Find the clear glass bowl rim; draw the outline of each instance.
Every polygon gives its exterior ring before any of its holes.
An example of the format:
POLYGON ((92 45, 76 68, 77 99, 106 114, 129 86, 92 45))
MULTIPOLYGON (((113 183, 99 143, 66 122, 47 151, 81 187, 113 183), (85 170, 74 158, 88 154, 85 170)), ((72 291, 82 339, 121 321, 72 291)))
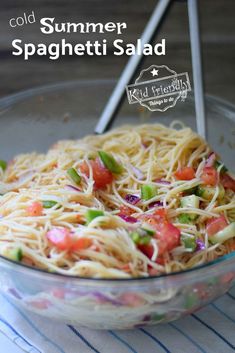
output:
MULTIPOLYGON (((148 277, 126 278, 92 278, 73 275, 66 275, 59 273, 54 273, 38 268, 29 266, 6 258, 0 255, 0 263, 2 262, 11 267, 15 267, 15 270, 25 270, 31 274, 40 274, 44 276, 48 279, 53 278, 57 280, 61 279, 74 281, 81 280, 99 284, 118 283, 122 282, 125 283, 145 282, 167 279, 186 276, 191 273, 201 272, 205 269, 211 268, 216 269, 220 264, 229 262, 229 260, 234 260, 234 267, 235 265, 235 250, 229 254, 222 256, 215 260, 202 265, 200 265, 190 269, 182 271, 176 271, 171 273, 148 277)), ((28 98, 30 98, 36 95, 44 93, 49 93, 88 85, 115 84, 117 80, 111 79, 101 79, 89 80, 85 79, 83 80, 75 80, 39 86, 8 95, 4 97, 0 98, 0 109, 5 109, 28 98)), ((231 103, 223 99, 207 94, 205 97, 206 102, 215 105, 223 105, 227 110, 232 111, 235 115, 235 106, 231 103)), ((193 101, 193 90, 191 94, 187 99, 193 101)))

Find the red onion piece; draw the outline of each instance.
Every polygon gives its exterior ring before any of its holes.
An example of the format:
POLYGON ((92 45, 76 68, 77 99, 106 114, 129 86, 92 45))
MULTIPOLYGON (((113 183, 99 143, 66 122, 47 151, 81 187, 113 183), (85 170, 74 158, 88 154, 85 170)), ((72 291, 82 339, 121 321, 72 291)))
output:
POLYGON ((213 152, 211 152, 208 157, 205 164, 206 167, 211 167, 213 166, 216 159, 216 154, 213 152))
POLYGON ((130 167, 137 178, 139 180, 143 180, 144 178, 144 176, 141 170, 137 168, 130 164, 130 167))
POLYGON ((128 194, 125 196, 125 200, 129 203, 133 205, 137 204, 141 199, 137 196, 132 194, 128 194))
POLYGON ((123 219, 125 221, 129 223, 135 223, 139 221, 135 218, 134 217, 122 214, 119 214, 119 217, 123 219))
POLYGON ((159 201, 156 201, 151 203, 147 206, 150 208, 159 207, 163 207, 163 202, 159 201))
POLYGON ((196 241, 197 247, 196 246, 196 251, 204 250, 206 248, 205 244, 202 240, 198 238, 196 241))
POLYGON ((66 185, 66 189, 67 188, 74 191, 81 192, 81 189, 78 188, 72 185, 66 185))
POLYGON ((171 183, 170 182, 163 179, 155 179, 154 182, 164 185, 170 185, 171 183))
MULTIPOLYGON (((60 243, 62 243, 64 239, 71 239, 71 234, 69 229, 64 227, 54 227, 46 233, 46 238, 54 245, 59 247, 60 243)), ((61 245, 65 248, 62 249, 61 247, 61 250, 67 250, 66 246, 63 246, 63 244, 61 245)))

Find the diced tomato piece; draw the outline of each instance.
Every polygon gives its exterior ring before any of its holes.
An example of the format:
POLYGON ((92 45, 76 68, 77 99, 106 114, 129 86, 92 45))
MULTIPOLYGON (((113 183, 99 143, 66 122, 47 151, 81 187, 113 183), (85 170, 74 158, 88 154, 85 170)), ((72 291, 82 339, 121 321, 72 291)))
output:
POLYGON ((30 216, 42 216, 43 214, 43 206, 41 202, 34 202, 26 208, 27 215, 30 216))
POLYGON ((153 214, 159 219, 163 220, 161 221, 167 220, 167 210, 164 208, 160 208, 156 210, 155 210, 153 214))
POLYGON ((143 214, 138 217, 140 219, 146 222, 152 226, 156 231, 159 231, 161 228, 163 223, 167 223, 167 210, 163 208, 159 208, 152 214, 143 214))
MULTIPOLYGON (((98 158, 95 160, 91 160, 90 163, 92 169, 93 175, 94 184, 97 189, 100 189, 113 182, 113 176, 111 172, 105 167, 104 166, 98 158)), ((80 168, 81 172, 85 174, 88 178, 89 176, 89 168, 87 163, 83 162, 80 166, 80 168)))
POLYGON ((129 206, 121 205, 120 208, 120 214, 127 216, 131 216, 135 211, 128 207, 129 206))
POLYGON ((159 256, 156 260, 155 262, 161 265, 165 265, 165 261, 166 262, 163 256, 159 256))
MULTIPOLYGON (((155 214, 141 215, 139 218, 150 224, 152 228, 157 232, 154 237, 158 242, 158 257, 156 262, 161 261, 158 263, 162 264, 163 263, 160 259, 164 253, 170 251, 176 247, 180 244, 180 230, 172 224, 167 220, 167 210, 163 208, 159 208, 153 213, 155 214)), ((151 258, 153 254, 154 250, 152 244, 146 245, 139 245, 139 249, 148 257, 151 258)))
POLYGON ((75 240, 73 240, 72 246, 71 244, 70 251, 72 251, 83 250, 91 246, 92 244, 92 243, 91 239, 85 238, 79 238, 75 240))
POLYGON ((161 220, 159 223, 159 219, 153 215, 148 215, 142 214, 144 215, 140 215, 138 218, 147 223, 155 230, 159 230, 160 226, 161 228, 161 222, 162 224, 161 220))
POLYGON ((125 264, 119 267, 121 271, 122 270, 126 272, 131 272, 130 264, 128 263, 126 264, 125 264))
POLYGON ((203 170, 203 172, 201 176, 201 180, 202 180, 204 184, 212 186, 215 186, 217 184, 218 180, 218 174, 215 168, 213 167, 204 167, 203 170))
MULTIPOLYGON (((156 269, 148 265, 148 272, 150 276, 154 276, 159 274, 159 269, 156 269)), ((164 266, 166 262, 165 258, 163 256, 159 256, 159 258, 158 256, 155 262, 160 265, 164 266)))
POLYGON ((163 208, 159 208, 152 214, 143 214, 138 217, 138 218, 147 223, 157 232, 160 232, 163 226, 163 225, 168 223, 167 216, 167 210, 163 208))
POLYGON ((152 258, 154 252, 154 248, 153 248, 152 244, 147 244, 145 245, 138 245, 138 249, 150 259, 151 259, 151 256, 152 258))
POLYGON ((191 167, 185 167, 183 168, 182 168, 177 171, 176 171, 174 175, 175 175, 176 179, 181 180, 193 180, 191 179, 195 178, 195 170, 191 167))
POLYGON ((149 267, 148 269, 148 273, 150 276, 154 276, 159 274, 159 269, 154 269, 156 268, 149 267))
POLYGON ((164 252, 168 251, 168 252, 172 250, 180 244, 180 230, 172 224, 170 223, 164 223, 159 233, 157 233, 156 237, 158 240, 158 244, 159 250, 158 255, 160 256, 164 254, 164 252))
POLYGON ((73 251, 82 250, 88 248, 92 243, 91 239, 85 238, 75 238, 69 229, 61 227, 56 227, 46 233, 46 236, 50 242, 60 250, 62 251, 66 250, 69 251, 73 251))
MULTIPOLYGON (((156 234, 154 237, 158 242, 158 257, 156 261, 157 263, 158 261, 160 256, 160 259, 164 253, 172 250, 180 244, 180 230, 172 224, 168 222, 163 222, 165 223, 152 223, 151 224, 156 230, 156 234)), ((154 249, 151 243, 147 245, 140 245, 138 246, 139 250, 143 252, 150 260, 153 255, 154 249)), ((153 218, 155 222, 157 221, 153 218)))
POLYGON ((221 217, 215 218, 214 217, 207 221, 206 230, 208 236, 212 236, 225 228, 228 224, 228 223, 225 217, 223 216, 219 216, 221 217))
POLYGON ((224 174, 219 178, 221 178, 221 182, 225 189, 230 189, 235 192, 235 180, 231 178, 228 174, 224 174))

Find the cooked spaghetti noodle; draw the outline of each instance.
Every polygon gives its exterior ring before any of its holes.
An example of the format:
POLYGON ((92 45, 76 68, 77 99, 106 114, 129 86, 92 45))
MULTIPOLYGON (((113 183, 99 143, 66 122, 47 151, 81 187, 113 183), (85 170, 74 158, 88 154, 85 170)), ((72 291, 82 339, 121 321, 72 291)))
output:
POLYGON ((0 170, 0 254, 17 261, 52 272, 89 277, 110 278, 122 278, 148 276, 188 269, 215 259, 235 249, 235 208, 234 179, 205 141, 189 128, 177 130, 158 124, 153 125, 148 124, 137 126, 124 126, 101 136, 88 136, 80 140, 59 141, 45 154, 30 153, 17 156, 4 168, 0 170))

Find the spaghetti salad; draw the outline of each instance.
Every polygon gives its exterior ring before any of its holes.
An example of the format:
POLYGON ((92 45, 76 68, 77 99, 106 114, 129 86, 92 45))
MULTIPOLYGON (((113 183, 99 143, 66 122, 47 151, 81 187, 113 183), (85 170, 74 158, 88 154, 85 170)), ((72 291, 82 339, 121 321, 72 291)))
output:
POLYGON ((101 136, 89 136, 77 141, 61 141, 56 144, 45 154, 30 153, 17 156, 9 163, 0 160, 0 254, 9 258, 36 267, 63 274, 103 278, 125 278, 155 275, 188 269, 214 259, 235 250, 235 182, 233 177, 219 159, 202 138, 188 128, 177 130, 158 124, 136 126, 124 126, 101 136))

